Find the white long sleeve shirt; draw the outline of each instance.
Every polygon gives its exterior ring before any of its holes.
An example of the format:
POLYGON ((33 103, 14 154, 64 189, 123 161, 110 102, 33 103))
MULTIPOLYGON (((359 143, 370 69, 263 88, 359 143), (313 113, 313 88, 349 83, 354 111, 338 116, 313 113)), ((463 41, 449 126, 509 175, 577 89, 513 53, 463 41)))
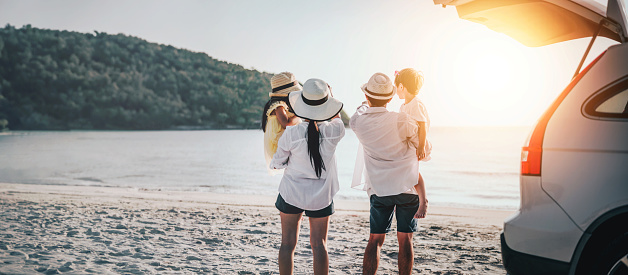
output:
POLYGON ((351 118, 350 125, 360 142, 363 149, 358 151, 352 187, 357 189, 363 185, 363 189, 370 195, 385 196, 397 195, 402 193, 417 194, 413 187, 418 183, 419 163, 416 156, 416 151, 409 140, 417 135, 417 125, 409 116, 403 113, 390 112, 384 107, 370 107, 364 102, 351 118))
POLYGON ((339 184, 335 151, 338 144, 345 134, 344 124, 341 119, 337 118, 329 122, 318 122, 320 135, 320 151, 326 169, 322 171, 321 178, 317 177, 308 153, 307 138, 307 132, 308 122, 303 122, 297 125, 287 127, 278 143, 278 148, 271 161, 270 169, 280 169, 285 168, 283 176, 279 186, 279 193, 287 203, 305 210, 320 210, 330 205, 334 196, 339 191, 339 184))

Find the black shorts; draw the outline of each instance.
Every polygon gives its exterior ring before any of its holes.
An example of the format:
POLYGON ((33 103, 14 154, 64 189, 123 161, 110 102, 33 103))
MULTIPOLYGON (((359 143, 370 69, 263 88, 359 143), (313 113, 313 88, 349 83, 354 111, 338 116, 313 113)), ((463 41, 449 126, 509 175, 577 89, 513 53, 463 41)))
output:
POLYGON ((412 233, 417 231, 417 221, 414 217, 419 207, 419 199, 418 195, 410 194, 401 194, 397 195, 380 197, 376 195, 371 195, 370 200, 370 234, 383 234, 390 231, 394 212, 396 213, 397 225, 397 232, 412 233))
POLYGON ((315 218, 326 217, 331 215, 335 212, 333 200, 330 205, 322 209, 314 211, 306 210, 301 209, 286 202, 279 193, 275 205, 278 210, 283 213, 290 214, 299 214, 305 212, 306 216, 315 218))

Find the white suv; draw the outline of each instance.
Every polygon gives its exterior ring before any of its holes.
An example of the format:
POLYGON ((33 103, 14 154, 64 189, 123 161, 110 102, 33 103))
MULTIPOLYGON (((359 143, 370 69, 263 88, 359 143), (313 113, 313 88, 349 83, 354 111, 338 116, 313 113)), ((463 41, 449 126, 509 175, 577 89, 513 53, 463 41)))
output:
POLYGON ((510 274, 628 274, 628 48, 626 26, 627 0, 609 0, 605 6, 601 1, 579 0, 434 0, 435 4, 455 6, 461 18, 477 22, 497 31, 502 32, 529 46, 540 46, 583 37, 593 37, 572 81, 540 118, 522 150, 520 187, 522 204, 516 214, 506 220, 501 238, 503 263, 510 274), (597 35, 613 39, 621 43, 610 47, 580 72, 582 64, 597 35))

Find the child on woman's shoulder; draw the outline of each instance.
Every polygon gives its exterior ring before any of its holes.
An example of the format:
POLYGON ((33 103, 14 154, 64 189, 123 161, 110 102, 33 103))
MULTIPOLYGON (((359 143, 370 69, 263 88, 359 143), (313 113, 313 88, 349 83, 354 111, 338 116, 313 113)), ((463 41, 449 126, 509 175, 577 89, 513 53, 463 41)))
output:
POLYGON ((266 161, 266 166, 270 175, 280 174, 279 170, 268 169, 272 156, 276 153, 279 139, 282 135, 287 126, 298 125, 301 121, 290 109, 288 101, 288 97, 291 92, 300 91, 302 87, 291 72, 282 72, 271 77, 271 86, 272 90, 269 94, 270 99, 265 105, 262 115, 262 123, 261 127, 264 132, 264 153, 266 161))
MULTIPOLYGON (((432 147, 430 142, 426 139, 430 126, 430 120, 425 106, 418 98, 418 94, 424 82, 424 78, 422 74, 416 70, 411 68, 407 68, 395 73, 395 84, 399 98, 405 100, 399 111, 406 114, 417 123, 418 129, 417 136, 411 140, 416 148, 417 157, 419 161, 429 161, 432 147)), ((424 217, 427 210, 427 203, 422 203, 417 213, 417 217, 424 217)), ((419 172, 419 183, 417 187, 424 187, 424 180, 419 172)), ((425 194, 425 189, 421 191, 425 194)), ((421 192, 418 190, 419 195, 421 192)))

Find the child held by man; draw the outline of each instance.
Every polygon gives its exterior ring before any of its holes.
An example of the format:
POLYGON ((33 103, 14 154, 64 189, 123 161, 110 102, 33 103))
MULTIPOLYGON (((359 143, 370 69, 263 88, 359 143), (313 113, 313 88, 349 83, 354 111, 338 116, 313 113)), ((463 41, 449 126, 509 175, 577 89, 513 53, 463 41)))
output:
MULTIPOLYGON (((397 96, 405 101, 400 108, 400 113, 405 113, 417 124, 418 128, 417 135, 410 140, 416 148, 417 159, 424 162, 429 161, 431 157, 432 144, 427 140, 427 136, 430 126, 430 119, 426 107, 418 98, 418 94, 424 83, 424 78, 422 74, 416 70, 411 68, 407 68, 400 71, 395 71, 395 85, 397 89, 397 96)), ((421 218, 425 217, 427 210, 427 199, 420 206, 415 218, 421 218)), ((417 187, 425 185, 423 178, 419 171, 419 181, 417 187)))

